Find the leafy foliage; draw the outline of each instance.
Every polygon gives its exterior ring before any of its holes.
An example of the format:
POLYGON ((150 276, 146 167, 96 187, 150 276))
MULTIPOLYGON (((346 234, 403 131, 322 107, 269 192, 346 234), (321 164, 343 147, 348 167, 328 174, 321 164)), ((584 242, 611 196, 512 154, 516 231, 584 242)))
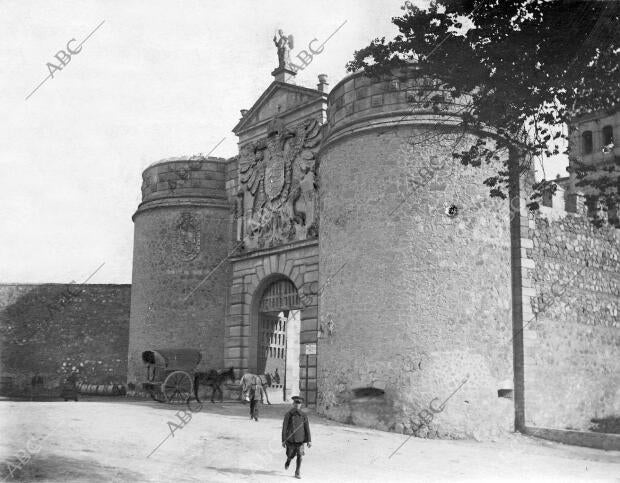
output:
MULTIPOLYGON (((620 2, 567 0, 434 0, 426 11, 406 2, 403 15, 391 19, 401 32, 393 40, 377 39, 354 54, 354 59, 346 65, 349 71, 363 70, 370 76, 389 75, 393 68, 415 63, 422 74, 437 78, 454 98, 465 95, 471 100, 461 118, 461 127, 471 129, 492 126, 496 132, 497 145, 482 140, 467 150, 452 153, 463 165, 478 166, 499 159, 498 150, 517 146, 521 155, 509 158, 495 176, 484 180, 492 196, 505 197, 511 163, 518 163, 521 174, 531 173, 534 160, 542 161, 553 155, 570 154, 569 129, 570 120, 587 113, 617 110, 620 98, 620 2)), ((618 203, 618 159, 614 159, 603 177, 596 167, 583 165, 571 157, 571 166, 580 183, 595 189, 603 203, 610 207, 618 203)), ((532 185, 534 201, 554 183, 550 179, 532 185)), ((529 207, 537 208, 536 200, 529 207)))

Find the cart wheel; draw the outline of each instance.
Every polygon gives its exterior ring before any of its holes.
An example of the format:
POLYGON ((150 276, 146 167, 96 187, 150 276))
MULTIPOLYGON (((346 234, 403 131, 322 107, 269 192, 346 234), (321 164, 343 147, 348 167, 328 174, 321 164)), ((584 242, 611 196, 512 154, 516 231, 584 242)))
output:
POLYGON ((174 404, 185 404, 192 395, 193 384, 190 376, 187 372, 181 371, 175 371, 167 376, 162 386, 162 390, 167 402, 174 404))

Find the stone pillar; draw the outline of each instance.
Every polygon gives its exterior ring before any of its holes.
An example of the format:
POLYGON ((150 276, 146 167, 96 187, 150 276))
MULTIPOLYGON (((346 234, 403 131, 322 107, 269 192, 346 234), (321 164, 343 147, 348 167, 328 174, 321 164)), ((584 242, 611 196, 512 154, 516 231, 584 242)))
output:
POLYGON ((284 396, 284 402, 290 402, 292 396, 299 395, 300 389, 300 366, 299 362, 300 352, 300 331, 301 323, 299 310, 292 310, 289 314, 286 331, 287 347, 286 370, 286 384, 284 396))

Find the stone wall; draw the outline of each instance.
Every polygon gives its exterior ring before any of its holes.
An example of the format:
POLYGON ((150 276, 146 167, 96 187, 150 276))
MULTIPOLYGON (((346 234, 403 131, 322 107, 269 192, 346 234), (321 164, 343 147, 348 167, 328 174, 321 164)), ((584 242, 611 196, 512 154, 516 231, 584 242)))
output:
POLYGON ((531 276, 536 293, 530 300, 534 317, 524 321, 524 352, 525 420, 528 425, 554 428, 588 430, 592 425, 591 418, 620 417, 620 230, 608 225, 596 229, 584 215, 552 212, 543 208, 542 213, 534 218, 534 228, 530 230, 531 248, 527 249, 527 255, 534 262, 531 276))
POLYGON ((2 388, 5 393, 18 394, 30 394, 32 380, 38 376, 43 387, 50 389, 58 386, 73 368, 78 371, 80 380, 93 384, 124 383, 126 378, 129 323, 130 285, 26 284, 0 285, 0 344, 2 388))

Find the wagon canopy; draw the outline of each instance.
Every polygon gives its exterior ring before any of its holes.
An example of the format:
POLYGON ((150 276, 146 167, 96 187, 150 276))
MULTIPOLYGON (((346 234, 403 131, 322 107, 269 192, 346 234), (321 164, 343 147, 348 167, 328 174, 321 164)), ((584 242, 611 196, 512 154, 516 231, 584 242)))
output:
POLYGON ((193 349, 161 349, 157 350, 147 350, 142 353, 142 359, 145 364, 154 364, 157 366, 163 367, 169 370, 194 371, 196 367, 201 361, 201 354, 199 350, 193 349))

